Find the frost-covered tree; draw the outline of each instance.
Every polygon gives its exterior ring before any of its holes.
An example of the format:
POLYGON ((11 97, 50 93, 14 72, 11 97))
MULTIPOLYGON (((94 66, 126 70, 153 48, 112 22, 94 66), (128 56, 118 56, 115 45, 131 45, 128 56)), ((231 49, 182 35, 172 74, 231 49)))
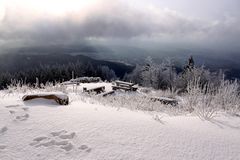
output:
POLYGON ((155 79, 156 75, 156 67, 151 57, 147 57, 147 60, 146 58, 145 63, 143 67, 142 68, 141 77, 142 81, 142 85, 148 87, 154 86, 153 85, 153 83, 155 79))
POLYGON ((144 65, 142 66, 137 65, 135 69, 132 73, 125 76, 125 79, 129 81, 132 81, 146 87, 152 87, 156 89, 169 89, 174 90, 176 87, 175 83, 177 79, 177 74, 174 66, 172 62, 172 61, 169 60, 165 62, 158 64, 154 63, 151 57, 148 57, 145 61, 144 65))
POLYGON ((129 73, 125 74, 125 75, 123 79, 124 81, 133 82, 137 84, 143 85, 142 84, 142 79, 141 75, 142 71, 142 66, 138 65, 136 65, 135 69, 131 72, 133 73, 127 74, 129 73))
POLYGON ((98 69, 97 74, 100 74, 97 76, 100 76, 103 80, 107 80, 110 81, 116 79, 117 77, 114 71, 107 66, 99 66, 98 69))
POLYGON ((178 80, 176 85, 178 86, 176 87, 183 91, 186 91, 187 86, 189 82, 195 81, 199 81, 199 83, 202 87, 203 86, 209 82, 211 81, 211 75, 210 71, 205 69, 203 65, 202 67, 196 67, 189 69, 184 70, 183 72, 179 74, 178 80))

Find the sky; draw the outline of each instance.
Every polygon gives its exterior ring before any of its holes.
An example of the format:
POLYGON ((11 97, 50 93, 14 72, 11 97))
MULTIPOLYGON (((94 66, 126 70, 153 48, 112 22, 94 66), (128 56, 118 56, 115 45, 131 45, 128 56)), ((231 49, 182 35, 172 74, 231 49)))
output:
POLYGON ((184 48, 195 48, 209 49, 217 51, 224 51, 226 54, 230 52, 235 52, 239 53, 240 47, 240 0, 135 0, 43 0, 39 1, 35 0, 0 0, 0 50, 12 48, 31 46, 64 45, 80 44, 87 42, 91 43, 128 45, 145 47, 148 48, 166 45, 168 46, 184 48))

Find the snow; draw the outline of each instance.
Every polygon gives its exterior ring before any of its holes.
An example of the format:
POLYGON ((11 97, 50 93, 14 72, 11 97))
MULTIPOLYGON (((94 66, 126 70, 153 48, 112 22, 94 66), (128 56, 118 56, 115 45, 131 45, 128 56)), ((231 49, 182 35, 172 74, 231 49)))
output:
POLYGON ((112 84, 110 83, 100 82, 98 83, 80 83, 80 85, 72 85, 74 84, 70 85, 66 85, 66 86, 69 91, 78 92, 83 92, 83 88, 91 89, 92 88, 100 87, 105 86, 105 91, 107 92, 112 91, 112 84))
POLYGON ((172 117, 161 113, 146 113, 139 111, 132 111, 122 108, 117 108, 84 102, 76 94, 69 94, 71 103, 67 106, 62 106, 55 104, 43 103, 38 100, 33 103, 25 103, 20 99, 24 94, 3 95, 0 91, 0 160, 70 160, 77 160, 81 159, 88 160, 156 160, 176 160, 180 159, 189 160, 236 160, 240 159, 240 118, 221 114, 212 121, 203 121, 194 116, 176 116, 172 117))

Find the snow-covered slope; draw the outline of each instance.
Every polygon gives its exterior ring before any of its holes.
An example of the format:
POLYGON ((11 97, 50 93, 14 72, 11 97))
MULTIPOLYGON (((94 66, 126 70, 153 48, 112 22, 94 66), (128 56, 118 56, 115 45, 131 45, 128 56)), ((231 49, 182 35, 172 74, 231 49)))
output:
POLYGON ((162 118, 138 111, 132 111, 125 109, 120 109, 82 102, 72 95, 69 98, 74 100, 69 106, 59 106, 53 103, 43 103, 39 100, 31 103, 24 103, 20 100, 22 95, 8 95, 0 98, 0 160, 93 160, 176 160, 203 160, 236 160, 240 159, 240 118, 236 117, 229 117, 222 115, 211 122, 207 121, 201 121, 198 117, 188 116, 180 116, 172 117, 165 115, 162 118))

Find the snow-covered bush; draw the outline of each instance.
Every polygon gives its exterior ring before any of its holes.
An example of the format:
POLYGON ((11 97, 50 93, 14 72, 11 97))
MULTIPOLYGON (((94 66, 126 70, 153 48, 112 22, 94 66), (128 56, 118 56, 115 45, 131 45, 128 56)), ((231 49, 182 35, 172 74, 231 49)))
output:
POLYGON ((63 85, 59 83, 55 83, 55 86, 53 83, 50 82, 46 83, 46 85, 43 85, 43 83, 41 89, 42 87, 45 91, 50 92, 60 92, 67 93, 68 91, 67 90, 67 86, 65 85, 63 85))
POLYGON ((12 80, 10 85, 7 86, 7 90, 5 90, 9 93, 26 93, 27 91, 29 92, 30 90, 30 93, 32 89, 33 91, 33 87, 32 87, 28 84, 27 84, 22 81, 20 81, 12 80))
POLYGON ((211 85, 207 84, 202 85, 200 82, 200 78, 198 78, 190 81, 187 86, 187 92, 185 96, 185 107, 189 112, 193 112, 202 119, 209 119, 213 118, 218 110, 214 102, 215 97, 213 87, 212 89, 211 85))
POLYGON ((232 81, 222 79, 220 85, 216 87, 215 85, 210 83, 202 84, 201 83, 200 79, 194 79, 189 82, 187 86, 187 92, 184 96, 185 102, 185 107, 186 107, 188 111, 196 113, 199 117, 205 119, 209 119, 213 118, 217 111, 220 110, 226 111, 235 114, 240 111, 240 106, 239 101, 240 103, 239 87, 239 83, 236 81, 230 82, 232 81))
POLYGON ((216 105, 217 105, 222 109, 227 111, 233 114, 234 114, 240 110, 240 98, 239 91, 240 87, 238 82, 235 80, 236 81, 231 81, 222 79, 220 85, 217 89, 215 101, 216 105))
POLYGON ((205 86, 206 88, 204 89, 206 93, 201 92, 201 93, 198 98, 199 102, 196 104, 195 109, 195 113, 201 118, 208 120, 208 119, 212 119, 216 114, 218 110, 217 106, 213 103, 214 101, 214 96, 212 92, 207 88, 209 86, 205 86))

